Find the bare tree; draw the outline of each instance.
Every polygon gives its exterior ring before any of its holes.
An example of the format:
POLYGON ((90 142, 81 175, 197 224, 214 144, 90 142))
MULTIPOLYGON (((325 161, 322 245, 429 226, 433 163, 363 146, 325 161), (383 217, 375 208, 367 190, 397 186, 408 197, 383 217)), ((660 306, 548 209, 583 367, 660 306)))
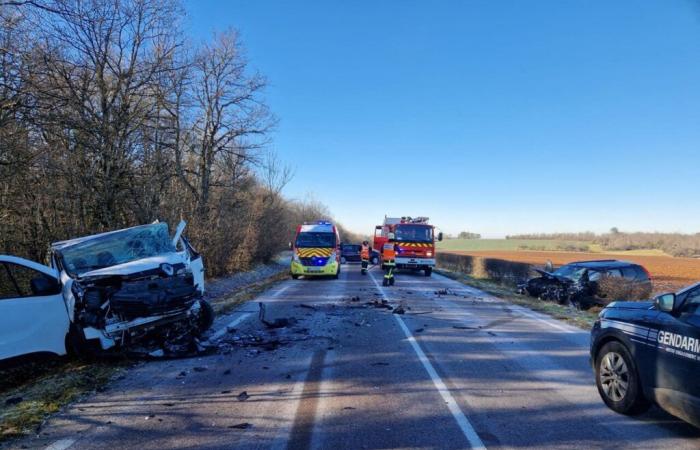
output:
POLYGON ((52 147, 61 146, 73 157, 62 169, 86 190, 92 189, 95 193, 88 211, 98 226, 115 227, 129 191, 130 168, 143 154, 141 131, 156 107, 153 95, 155 82, 162 73, 173 68, 168 64, 179 45, 171 27, 177 11, 172 2, 165 0, 54 0, 51 12, 40 10, 33 15, 34 24, 41 32, 33 60, 31 83, 38 100, 37 120, 41 122, 45 137, 52 147))
POLYGON ((260 149, 266 142, 266 135, 274 124, 274 119, 260 96, 266 81, 258 73, 248 74, 248 66, 235 31, 231 30, 224 33, 216 34, 211 44, 204 44, 196 56, 193 68, 193 105, 196 110, 196 116, 190 134, 187 151, 195 163, 194 167, 184 167, 185 157, 178 156, 178 172, 196 197, 198 215, 202 218, 207 216, 213 187, 232 187, 242 174, 243 166, 256 161, 255 150, 260 149))

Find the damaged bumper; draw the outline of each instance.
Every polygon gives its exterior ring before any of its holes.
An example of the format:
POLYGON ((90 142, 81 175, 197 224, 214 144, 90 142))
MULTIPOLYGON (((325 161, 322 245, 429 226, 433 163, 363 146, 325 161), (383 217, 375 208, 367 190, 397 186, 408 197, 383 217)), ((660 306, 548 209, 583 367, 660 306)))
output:
POLYGON ((83 328, 83 333, 86 340, 99 340, 101 350, 108 350, 121 345, 127 341, 132 342, 149 334, 167 329, 170 332, 174 331, 179 325, 184 328, 180 329, 181 334, 194 331, 201 313, 202 307, 201 301, 197 300, 187 311, 148 317, 141 317, 129 320, 107 324, 104 328, 87 327, 83 328))

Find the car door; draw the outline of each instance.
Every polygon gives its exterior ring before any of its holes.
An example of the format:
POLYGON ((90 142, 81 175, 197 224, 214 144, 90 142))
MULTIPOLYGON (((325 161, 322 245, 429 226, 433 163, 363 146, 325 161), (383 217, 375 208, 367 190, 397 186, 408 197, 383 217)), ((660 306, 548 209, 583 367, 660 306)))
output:
POLYGON ((48 267, 20 258, 0 255, 0 359, 4 359, 37 352, 49 352, 61 355, 66 353, 65 338, 68 332, 70 323, 56 271, 48 267))
POLYGON ((202 294, 205 292, 205 279, 204 281, 205 270, 202 256, 196 251, 185 237, 181 235, 180 239, 183 250, 185 251, 188 259, 190 268, 193 274, 195 284, 202 294))
POLYGON ((656 340, 658 344, 657 351, 657 372, 656 383, 660 395, 671 397, 676 402, 687 403, 689 396, 693 397, 697 407, 700 407, 700 385, 697 376, 700 371, 700 287, 697 287, 679 296, 678 301, 681 305, 680 311, 674 314, 661 312, 658 317, 659 328, 656 340))

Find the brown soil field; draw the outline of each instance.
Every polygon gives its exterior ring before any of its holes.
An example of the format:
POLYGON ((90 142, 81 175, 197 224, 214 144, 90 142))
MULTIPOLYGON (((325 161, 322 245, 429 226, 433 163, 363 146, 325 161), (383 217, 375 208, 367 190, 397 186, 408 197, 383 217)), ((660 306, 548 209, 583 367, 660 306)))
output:
POLYGON ((654 286, 654 293, 676 291, 683 287, 700 281, 700 259, 686 258, 678 258, 667 256, 656 256, 620 255, 600 253, 528 251, 474 251, 462 252, 456 251, 451 253, 493 258, 539 265, 544 265, 548 259, 556 266, 575 261, 609 259, 617 259, 631 261, 642 265, 651 273, 654 286))

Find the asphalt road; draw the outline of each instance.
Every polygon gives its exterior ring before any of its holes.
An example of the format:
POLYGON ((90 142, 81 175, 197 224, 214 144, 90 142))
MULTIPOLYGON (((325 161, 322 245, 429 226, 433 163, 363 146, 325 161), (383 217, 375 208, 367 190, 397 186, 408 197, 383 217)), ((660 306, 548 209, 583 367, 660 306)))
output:
POLYGON ((353 448, 616 448, 700 448, 700 432, 657 409, 634 419, 608 411, 598 396, 588 361, 589 333, 506 302, 442 277, 398 274, 396 287, 382 288, 378 269, 363 277, 358 266, 347 265, 339 280, 287 280, 217 322, 213 336, 220 344, 218 353, 207 357, 144 363, 128 371, 106 390, 72 406, 47 422, 39 436, 16 443, 17 447, 62 449, 123 448, 153 449, 286 448, 353 448), (265 320, 288 319, 284 327, 270 330, 260 322, 258 302, 265 303, 265 320), (382 307, 382 299, 407 311, 402 316, 382 307), (447 288, 448 295, 435 293, 447 288))

